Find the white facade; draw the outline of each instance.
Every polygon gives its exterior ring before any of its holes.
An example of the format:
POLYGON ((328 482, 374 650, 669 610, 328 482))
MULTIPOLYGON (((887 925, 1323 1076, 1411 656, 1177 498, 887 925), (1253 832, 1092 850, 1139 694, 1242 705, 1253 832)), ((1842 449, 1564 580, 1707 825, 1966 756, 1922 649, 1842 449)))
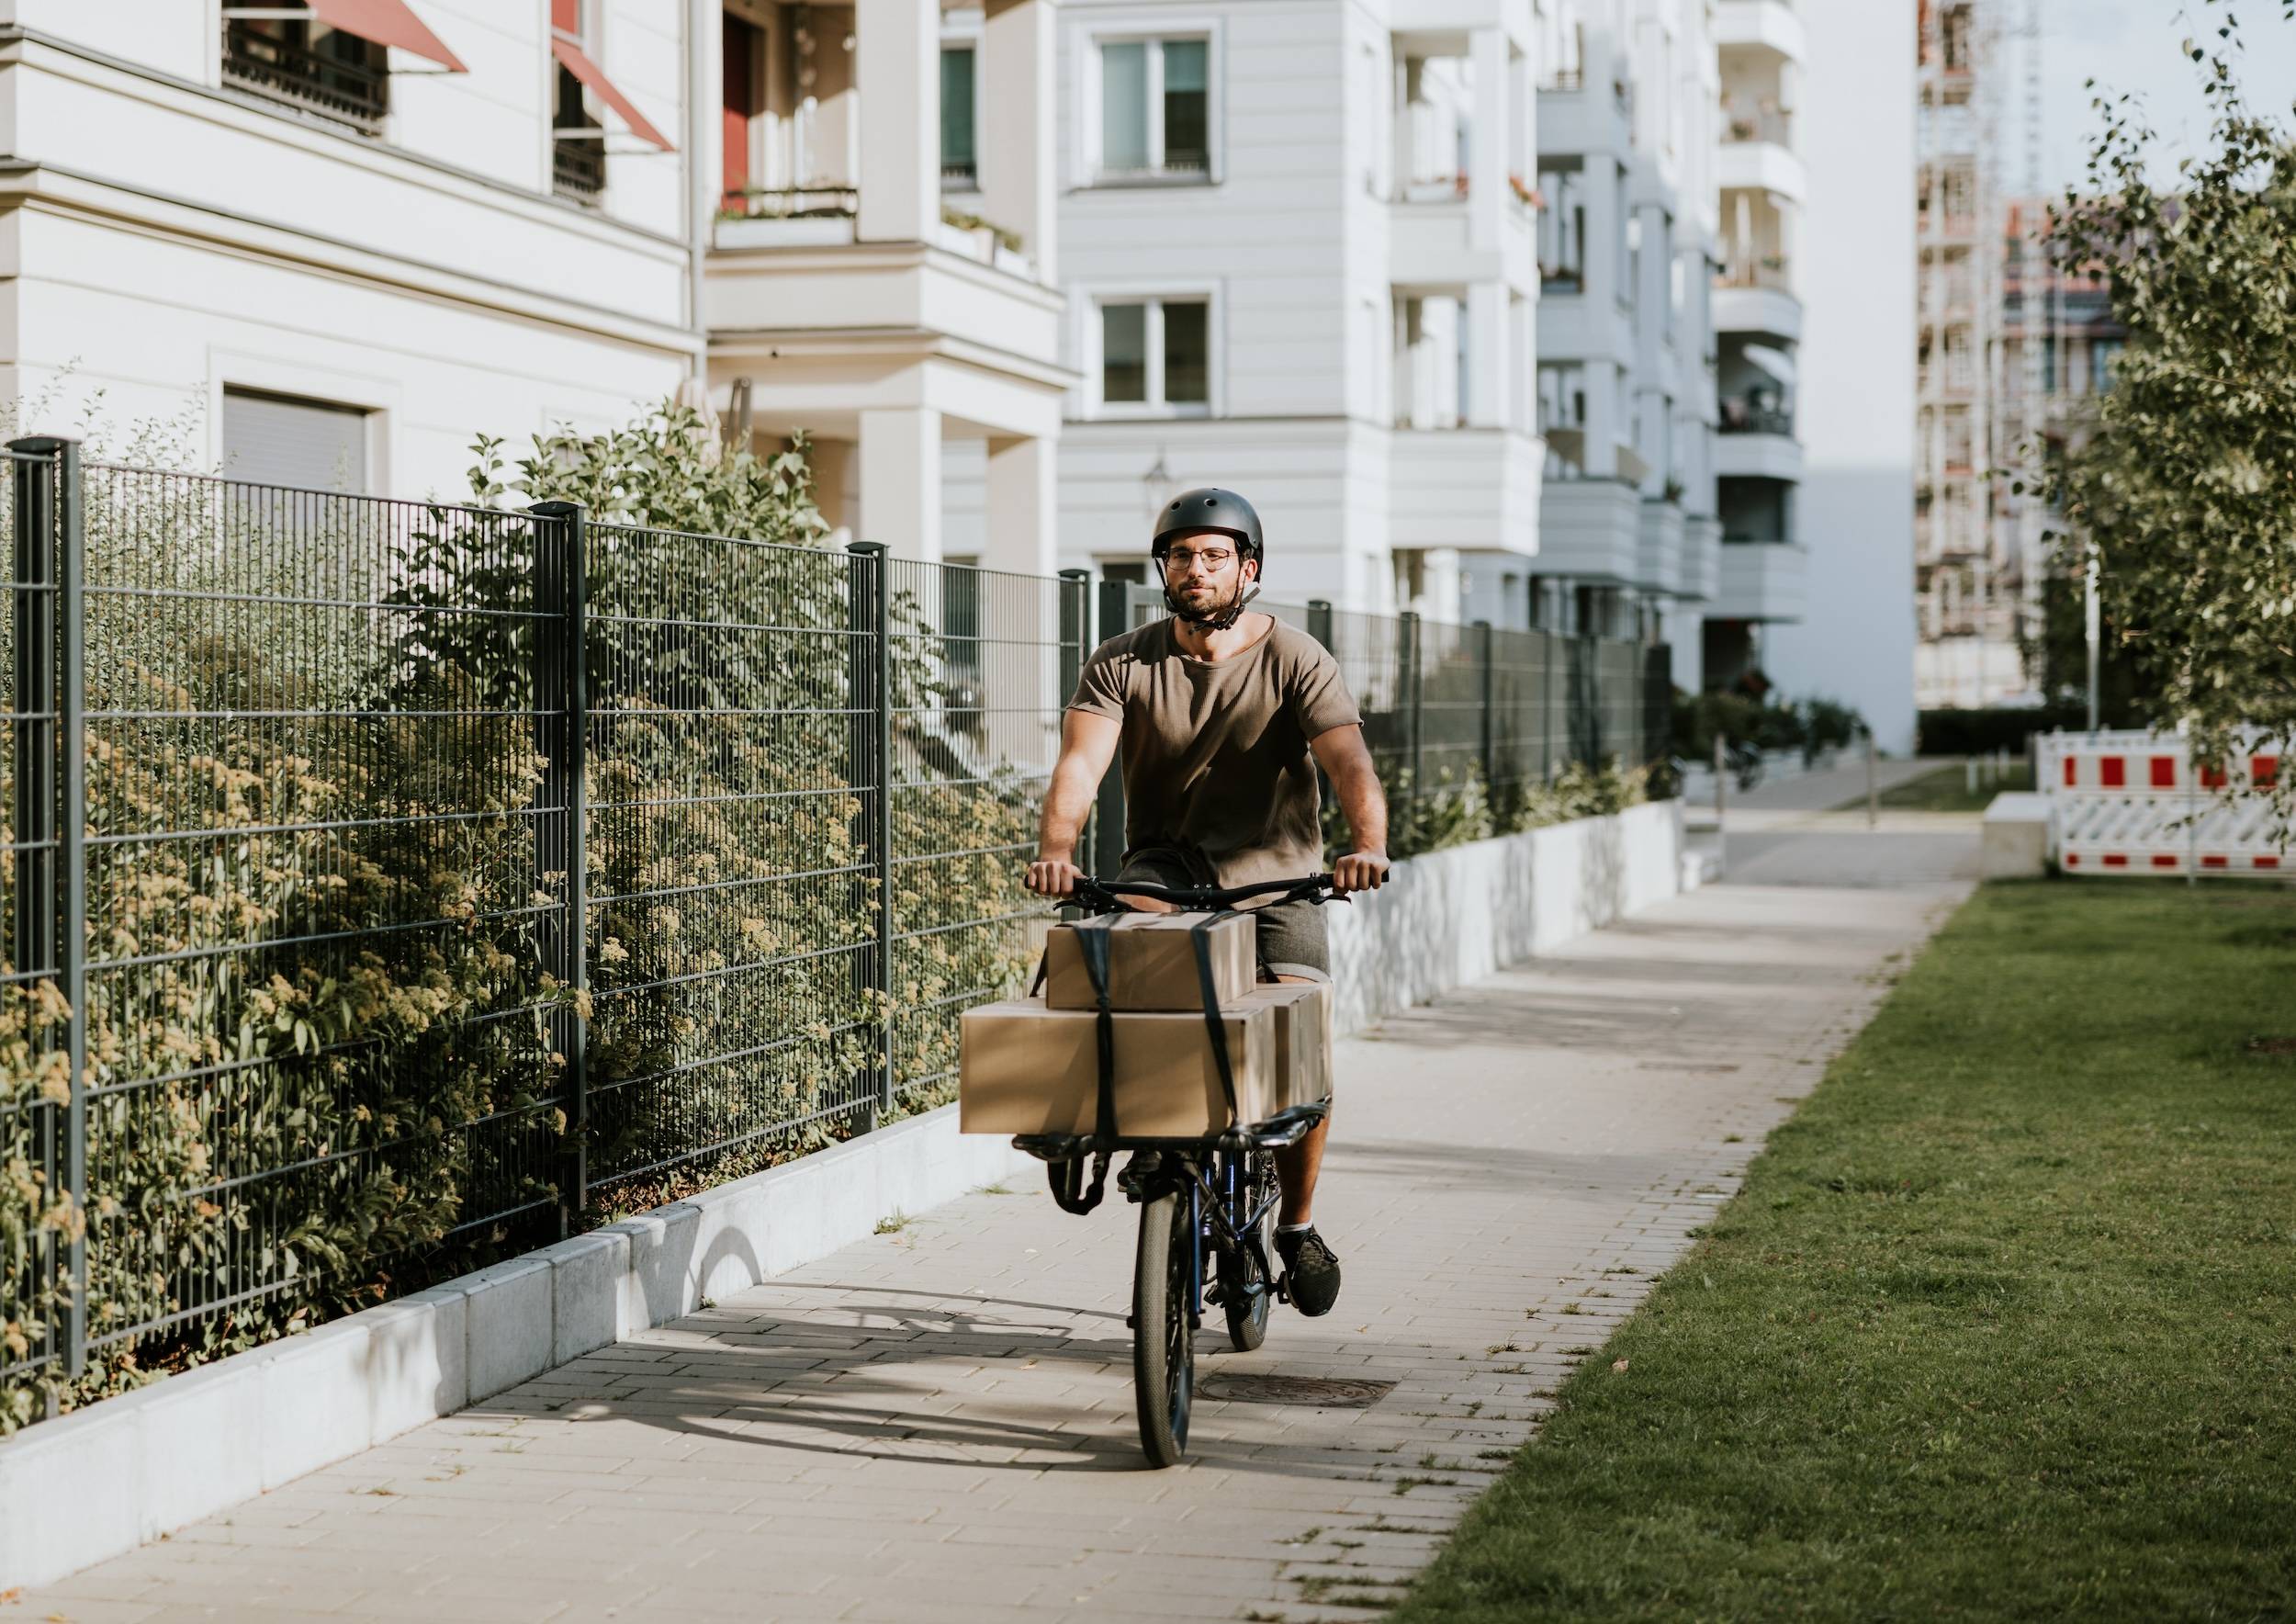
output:
POLYGON ((1717 587, 1716 400, 1710 286, 1716 254, 1714 126, 1716 74, 1709 0, 1558 0, 1541 16, 1544 43, 1539 134, 1540 252, 1543 283, 1537 388, 1548 452, 1536 617, 1541 626, 1621 633, 1645 627, 1671 640, 1678 682, 1698 685, 1700 608, 1717 587))
POLYGON ((937 0, 861 0, 842 7, 759 0, 711 0, 720 26, 705 44, 703 84, 718 86, 701 186, 721 204, 705 259, 712 400, 733 422, 769 440, 799 429, 812 435, 825 515, 836 525, 906 557, 1048 575, 1055 566, 1055 454, 1064 388, 1052 116, 1056 40, 1052 0, 993 0, 985 9, 944 12, 937 0), (945 153, 944 92, 974 112, 957 119, 970 153, 945 153))
POLYGON ((558 111, 572 137, 553 129, 559 78, 547 0, 411 0, 443 56, 346 40, 316 76, 262 44, 236 47, 219 0, 13 0, 0 52, 0 210, 7 220, 0 391, 28 428, 71 431, 95 400, 115 423, 197 413, 195 454, 230 472, 242 462, 226 424, 274 420, 241 403, 333 408, 354 457, 307 480, 402 496, 461 495, 478 431, 521 438, 557 422, 588 428, 625 420, 638 403, 676 393, 699 365, 686 186, 681 108, 687 69, 682 8, 672 0, 586 0, 568 40, 661 139, 647 140, 596 92, 558 111), (557 157, 577 144, 590 164, 559 179, 557 157))
POLYGON ((1897 8, 1838 3, 1800 8, 1808 52, 1795 117, 1798 149, 1806 169, 1809 227, 1788 244, 1804 324, 1795 392, 1802 459, 1795 522, 1807 558, 1802 619, 1767 627, 1761 654, 1765 673, 1788 694, 1831 696, 1861 710, 1884 751, 1910 750, 1914 731, 1914 525, 1915 353, 1915 62, 1905 47, 1907 16, 1897 8))
POLYGON ((1354 7, 1321 0, 1070 0, 1063 6, 1059 101, 1064 276, 1069 298, 1064 352, 1074 371, 1061 463, 1062 563, 1090 569, 1138 570, 1154 512, 1180 489, 1217 482, 1249 495, 1268 528, 1270 596, 1371 609, 1414 606, 1435 615, 1506 619, 1509 584, 1520 602, 1536 555, 1541 454, 1532 390, 1536 298, 1533 115, 1536 41, 1531 0, 1401 0, 1354 7))

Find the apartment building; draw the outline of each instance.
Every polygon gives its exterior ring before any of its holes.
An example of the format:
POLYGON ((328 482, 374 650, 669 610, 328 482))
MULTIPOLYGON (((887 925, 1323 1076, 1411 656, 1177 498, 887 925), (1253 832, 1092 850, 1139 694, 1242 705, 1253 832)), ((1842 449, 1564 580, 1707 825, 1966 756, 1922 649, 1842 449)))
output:
POLYGON ((1539 113, 1542 284, 1537 386, 1548 449, 1533 617, 1541 626, 1615 633, 1639 628, 1673 645, 1676 682, 1696 689, 1705 665, 1701 617, 1720 583, 1716 364, 1713 283, 1719 250, 1714 121, 1719 85, 1708 0, 1561 0, 1543 16, 1544 68, 1539 113))
POLYGON ((476 432, 520 436, 560 421, 585 427, 626 420, 635 403, 679 391, 702 364, 684 152, 693 145, 682 92, 689 70, 683 11, 659 0, 321 0, 310 6, 187 0, 18 0, 0 9, 0 213, 6 217, 7 276, 0 284, 0 392, 23 427, 75 430, 92 405, 115 424, 190 416, 193 457, 246 478, 408 496, 462 493, 476 432))
POLYGON ((1980 705, 2019 694, 2026 687, 2018 640, 2023 612, 2019 504, 1995 469, 2016 466, 2017 423, 2000 412, 2006 355, 2002 339, 2004 256, 1997 148, 2000 141, 1999 22, 1995 7, 1969 0, 1923 0, 1918 15, 1917 330, 1917 414, 1915 514, 1916 687, 1921 704, 1980 705))
POLYGON ((717 212, 703 258, 711 398, 733 433, 771 440, 800 428, 811 437, 825 516, 847 532, 885 544, 897 556, 1048 575, 1054 569, 1058 508, 1055 455, 1067 390, 1054 151, 1057 32, 1052 0, 994 0, 985 8, 945 12, 937 0, 857 0, 842 6, 785 0, 709 0, 714 24, 696 82, 723 88, 710 109, 714 134, 698 164, 717 212))
POLYGON ((1059 186, 1070 389, 1061 462, 1062 562, 1111 577, 1138 576, 1152 517, 1176 491, 1215 481, 1249 492, 1268 526, 1271 596, 1522 622, 1537 546, 1541 452, 1533 388, 1537 287, 1533 105, 1536 38, 1531 0, 1396 0, 1353 7, 1330 0, 1071 0, 1061 7, 1059 186))
MULTIPOLYGON (((1798 301, 1804 342, 1793 351, 1792 414, 1801 456, 1787 537, 1803 547, 1801 616, 1763 626, 1761 670, 1786 694, 1830 696, 1858 708, 1885 751, 1909 750, 1914 743, 1914 493, 1916 302, 1914 55, 1905 48, 1907 14, 1897 6, 1836 4, 1794 6, 1806 51, 1789 118, 1806 186, 1806 228, 1788 221, 1777 250, 1798 301)), ((1783 12, 1783 0, 1760 0, 1783 12)))
POLYGON ((1764 665, 1767 628, 1798 623, 1807 612, 1808 545, 1800 529, 1799 494, 1804 457, 1796 404, 1804 308, 1797 256, 1808 199, 1808 175, 1799 148, 1801 82, 1809 52, 1801 15, 1781 0, 1721 0, 1716 10, 1721 118, 1716 160, 1722 247, 1714 292, 1720 397, 1716 504, 1723 533, 1717 589, 1707 607, 1704 631, 1705 676, 1723 686, 1764 665))

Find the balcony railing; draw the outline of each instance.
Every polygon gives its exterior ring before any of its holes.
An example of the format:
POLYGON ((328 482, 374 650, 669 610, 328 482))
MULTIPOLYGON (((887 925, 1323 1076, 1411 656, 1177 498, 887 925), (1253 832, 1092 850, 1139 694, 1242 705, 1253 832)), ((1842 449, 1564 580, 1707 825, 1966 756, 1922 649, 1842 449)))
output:
POLYGON ((1752 142, 1764 142, 1791 146, 1791 120, 1784 113, 1763 110, 1750 114, 1734 113, 1727 120, 1723 136, 1723 144, 1741 144, 1752 142))
POLYGON ((1771 401, 1742 397, 1727 397, 1720 400, 1719 433, 1726 434, 1760 434, 1790 436, 1795 433, 1792 410, 1771 401))
POLYGON ((943 162, 940 171, 940 183, 943 190, 968 191, 978 189, 977 163, 970 159, 943 162))
POLYGON ((1539 269, 1542 290, 1563 294, 1581 292, 1583 283, 1582 268, 1576 265, 1542 265, 1539 269))
POLYGON ((602 196, 605 182, 605 152, 602 140, 595 137, 585 139, 578 135, 572 139, 560 139, 554 141, 553 164, 553 187, 557 194, 587 201, 602 196))
POLYGON ((771 189, 753 189, 726 195, 720 218, 741 219, 824 219, 854 217, 858 212, 858 189, 849 186, 817 186, 771 189))
POLYGON ((1539 86, 1540 91, 1554 93, 1575 92, 1584 87, 1583 69, 1577 68, 1556 69, 1539 86))
POLYGON ((388 71, 258 30, 248 21, 231 20, 225 23, 222 56, 222 74, 226 84, 346 123, 370 134, 378 131, 388 109, 388 71))
POLYGON ((1716 286, 1733 288, 1766 288, 1788 292, 1793 291, 1786 261, 1782 256, 1769 255, 1750 260, 1741 260, 1726 247, 1724 267, 1716 278, 1716 286))

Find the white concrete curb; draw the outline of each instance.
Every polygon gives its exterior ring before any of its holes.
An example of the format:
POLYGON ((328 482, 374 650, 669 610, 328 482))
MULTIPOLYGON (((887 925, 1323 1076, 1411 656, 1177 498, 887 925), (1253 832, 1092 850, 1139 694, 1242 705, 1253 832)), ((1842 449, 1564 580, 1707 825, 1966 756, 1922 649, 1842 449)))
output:
MULTIPOLYGON (((500 1393, 557 1365, 842 1248, 895 1212, 921 1212, 1035 1163, 1000 1136, 961 1136, 953 1105, 681 1201, 37 1426, 0 1447, 0 1589, 48 1583, 500 1393)), ((1683 883, 1680 802, 1665 802, 1431 854, 1400 865, 1386 889, 1330 913, 1340 1031, 1352 1032, 1675 894, 1683 883)))
POLYGON ((51 1582, 482 1400, 580 1355, 862 1239, 894 1211, 920 1212, 1034 1163, 1001 1138, 959 1135, 953 1105, 621 1223, 41 1424, 0 1446, 0 1590, 51 1582))

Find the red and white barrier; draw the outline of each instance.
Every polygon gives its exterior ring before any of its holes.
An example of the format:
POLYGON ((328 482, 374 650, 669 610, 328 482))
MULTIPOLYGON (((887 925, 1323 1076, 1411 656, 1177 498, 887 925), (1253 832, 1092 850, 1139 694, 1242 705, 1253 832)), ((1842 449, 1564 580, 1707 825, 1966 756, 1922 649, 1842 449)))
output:
POLYGON ((2245 752, 2231 761, 2198 761, 2181 737, 2133 730, 2048 734, 2037 739, 2038 788, 2051 797, 2051 855, 2065 871, 2075 874, 2157 874, 2296 877, 2296 852, 2290 852, 2268 798, 2251 792, 2273 788, 2283 767, 2278 750, 2245 752))

